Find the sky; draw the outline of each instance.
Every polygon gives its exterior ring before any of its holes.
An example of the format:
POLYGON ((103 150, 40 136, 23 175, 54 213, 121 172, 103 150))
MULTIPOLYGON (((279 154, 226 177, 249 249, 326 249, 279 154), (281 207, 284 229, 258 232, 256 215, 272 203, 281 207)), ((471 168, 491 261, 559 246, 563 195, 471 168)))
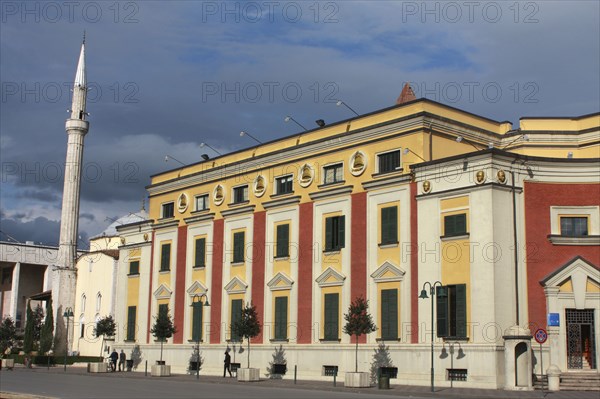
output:
POLYGON ((330 123, 354 116, 348 108, 335 105, 340 99, 361 115, 393 105, 405 82, 410 82, 417 95, 499 121, 509 120, 518 129, 521 116, 576 116, 600 112, 600 1, 299 1, 0 1, 0 153, 1 175, 0 206, 0 240, 33 241, 55 246, 59 239, 60 213, 67 137, 64 126, 84 30, 86 34, 89 130, 85 140, 79 233, 82 248, 89 238, 101 233, 115 218, 140 210, 151 175, 201 160, 201 154, 216 155, 204 142, 223 154, 257 144, 250 137, 239 134, 243 129, 262 142, 300 132, 300 127, 283 119, 288 115, 311 130, 318 118, 330 123))

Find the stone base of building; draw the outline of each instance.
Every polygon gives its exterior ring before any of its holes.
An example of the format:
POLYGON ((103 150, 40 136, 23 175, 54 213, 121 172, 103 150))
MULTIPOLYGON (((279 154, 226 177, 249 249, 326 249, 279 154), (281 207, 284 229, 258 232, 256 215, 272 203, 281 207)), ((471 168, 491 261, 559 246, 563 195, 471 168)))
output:
POLYGON ((95 363, 88 363, 87 367, 87 371, 90 373, 104 373, 108 371, 107 364, 103 362, 97 362, 95 363))
POLYGON ((345 372, 345 387, 359 388, 363 388, 370 387, 370 373, 364 372, 345 372))
POLYGON ((259 381, 260 379, 260 369, 256 368, 238 368, 237 371, 237 377, 238 381, 245 382, 259 381))
POLYGON ((151 375, 154 376, 161 377, 170 376, 171 374, 171 366, 169 365, 153 365, 151 369, 151 375))

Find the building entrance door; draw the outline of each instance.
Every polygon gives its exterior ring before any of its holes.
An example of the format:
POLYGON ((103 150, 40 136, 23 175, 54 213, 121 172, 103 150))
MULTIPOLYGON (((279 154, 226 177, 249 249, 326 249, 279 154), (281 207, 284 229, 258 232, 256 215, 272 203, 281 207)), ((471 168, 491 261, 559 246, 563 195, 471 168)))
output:
POLYGON ((569 369, 597 369, 596 356, 594 322, 594 311, 590 309, 582 310, 570 309, 566 309, 567 347, 567 365, 569 369))

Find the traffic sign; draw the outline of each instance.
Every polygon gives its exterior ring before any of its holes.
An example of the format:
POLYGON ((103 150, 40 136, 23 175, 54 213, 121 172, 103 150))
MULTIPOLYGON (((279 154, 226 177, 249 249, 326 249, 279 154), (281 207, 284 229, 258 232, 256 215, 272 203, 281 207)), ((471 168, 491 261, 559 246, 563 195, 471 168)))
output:
POLYGON ((535 340, 540 344, 543 344, 547 339, 547 333, 543 328, 542 330, 541 328, 537 330, 534 335, 535 340))

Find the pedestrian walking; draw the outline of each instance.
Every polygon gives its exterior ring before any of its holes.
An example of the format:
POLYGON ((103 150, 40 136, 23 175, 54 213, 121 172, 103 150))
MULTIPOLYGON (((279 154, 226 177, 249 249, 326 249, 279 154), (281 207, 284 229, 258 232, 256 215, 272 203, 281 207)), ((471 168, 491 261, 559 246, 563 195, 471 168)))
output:
POLYGON ((224 366, 223 378, 227 377, 226 376, 226 372, 228 372, 230 377, 232 377, 231 368, 231 357, 228 352, 229 351, 225 351, 224 366))
POLYGON ((110 356, 111 362, 111 371, 114 372, 116 371, 117 365, 117 361, 119 357, 118 353, 115 351, 114 349, 110 356))
POLYGON ((118 371, 121 372, 121 371, 125 371, 126 355, 123 350, 122 348, 119 357, 118 371))

